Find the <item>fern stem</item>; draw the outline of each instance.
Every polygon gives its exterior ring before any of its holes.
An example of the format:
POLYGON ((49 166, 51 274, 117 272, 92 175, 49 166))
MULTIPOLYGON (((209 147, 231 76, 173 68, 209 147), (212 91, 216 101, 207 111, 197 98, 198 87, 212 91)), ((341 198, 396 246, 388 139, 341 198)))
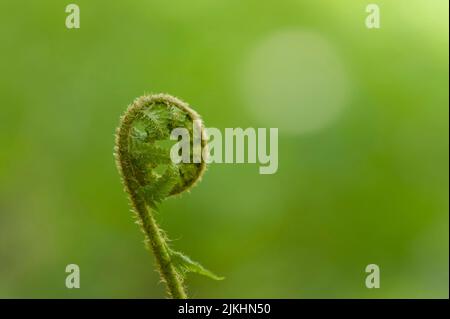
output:
POLYGON ((150 208, 146 207, 147 210, 145 218, 143 218, 143 229, 145 230, 145 234, 157 261, 160 273, 167 286, 168 293, 172 298, 179 299, 186 299, 187 295, 182 283, 181 279, 176 272, 173 265, 163 236, 161 236, 161 231, 152 214, 150 208))

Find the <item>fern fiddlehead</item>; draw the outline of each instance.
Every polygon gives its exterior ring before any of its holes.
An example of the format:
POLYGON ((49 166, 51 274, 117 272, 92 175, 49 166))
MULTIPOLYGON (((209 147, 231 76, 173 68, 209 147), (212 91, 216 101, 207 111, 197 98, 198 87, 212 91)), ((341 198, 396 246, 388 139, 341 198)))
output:
MULTIPOLYGON (((201 123, 199 115, 184 102, 172 96, 163 94, 141 96, 132 103, 121 118, 119 126, 116 131, 115 152, 116 163, 123 182, 125 191, 128 195, 132 206, 145 237, 147 246, 153 251, 161 278, 166 284, 169 297, 176 298, 188 298, 183 282, 187 272, 195 272, 217 280, 222 279, 181 253, 172 249, 169 245, 165 234, 156 222, 154 214, 157 210, 158 204, 168 197, 185 191, 197 183, 205 170, 206 165, 203 159, 198 163, 173 163, 170 157, 171 131, 176 128, 186 128, 192 137, 195 123, 201 123)), ((202 133, 201 138, 201 145, 202 151, 206 146, 206 140, 202 133)))

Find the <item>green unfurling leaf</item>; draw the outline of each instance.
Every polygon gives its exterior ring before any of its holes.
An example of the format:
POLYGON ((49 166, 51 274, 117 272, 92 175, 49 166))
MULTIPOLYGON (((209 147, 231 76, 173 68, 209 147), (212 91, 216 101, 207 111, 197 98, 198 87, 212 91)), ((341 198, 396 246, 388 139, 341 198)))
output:
MULTIPOLYGON (((216 280, 223 279, 181 253, 170 249, 167 237, 156 221, 154 212, 158 211, 158 204, 170 196, 183 193, 193 187, 200 179, 206 168, 206 162, 202 159, 201 163, 175 163, 170 157, 170 149, 177 141, 171 139, 171 131, 176 128, 183 128, 189 132, 189 136, 193 136, 193 121, 199 122, 202 129, 200 116, 185 103, 177 98, 164 94, 141 96, 133 102, 122 117, 116 136, 115 154, 117 165, 134 211, 148 243, 156 258, 157 265, 162 279, 166 284, 169 296, 173 298, 188 298, 182 280, 188 272, 194 272, 216 280)), ((192 159, 193 149, 193 142, 189 138, 188 145, 192 159)), ((201 138, 201 151, 206 147, 206 140, 201 138)))
POLYGON ((192 260, 187 256, 180 252, 173 250, 169 248, 169 254, 174 265, 178 272, 184 277, 186 273, 191 272, 199 274, 210 278, 214 280, 223 280, 225 277, 218 276, 205 268, 199 263, 192 260))

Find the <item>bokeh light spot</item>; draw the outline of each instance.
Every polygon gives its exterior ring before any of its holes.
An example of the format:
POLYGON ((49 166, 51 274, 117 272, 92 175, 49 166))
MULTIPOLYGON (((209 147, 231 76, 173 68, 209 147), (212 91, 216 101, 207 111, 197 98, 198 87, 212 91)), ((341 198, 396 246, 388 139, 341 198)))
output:
POLYGON ((319 130, 325 127, 335 119, 347 101, 349 90, 349 82, 346 70, 336 51, 330 43, 321 35, 296 29, 288 29, 273 34, 264 39, 252 49, 244 65, 241 80, 245 101, 251 113, 259 124, 268 127, 278 127, 281 134, 299 134, 319 130))

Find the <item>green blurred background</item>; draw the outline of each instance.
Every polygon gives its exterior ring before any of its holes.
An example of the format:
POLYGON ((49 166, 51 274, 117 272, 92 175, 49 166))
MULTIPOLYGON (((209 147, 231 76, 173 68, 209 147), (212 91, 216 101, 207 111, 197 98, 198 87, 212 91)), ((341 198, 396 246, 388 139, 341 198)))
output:
POLYGON ((144 248, 143 237, 133 220, 113 160, 114 131, 121 113, 135 97, 152 92, 168 92, 189 102, 203 117, 208 127, 279 127, 279 169, 275 175, 259 175, 257 164, 212 164, 200 184, 189 194, 163 203, 158 219, 173 241, 173 246, 227 279, 218 282, 193 274, 187 280, 191 297, 202 298, 348 298, 388 298, 447 297, 449 292, 448 201, 448 1, 376 1, 381 10, 381 29, 367 29, 365 23, 367 1, 282 0, 273 2, 232 0, 170 1, 76 1, 81 10, 81 29, 65 28, 65 6, 71 2, 2 0, 0 4, 0 89, 1 96, 0 145, 0 297, 61 297, 164 298, 164 288, 154 268, 153 257, 144 248), (365 266, 374 262, 381 267, 381 289, 365 288, 365 266), (81 289, 65 288, 65 267, 72 262, 81 267, 81 289))

